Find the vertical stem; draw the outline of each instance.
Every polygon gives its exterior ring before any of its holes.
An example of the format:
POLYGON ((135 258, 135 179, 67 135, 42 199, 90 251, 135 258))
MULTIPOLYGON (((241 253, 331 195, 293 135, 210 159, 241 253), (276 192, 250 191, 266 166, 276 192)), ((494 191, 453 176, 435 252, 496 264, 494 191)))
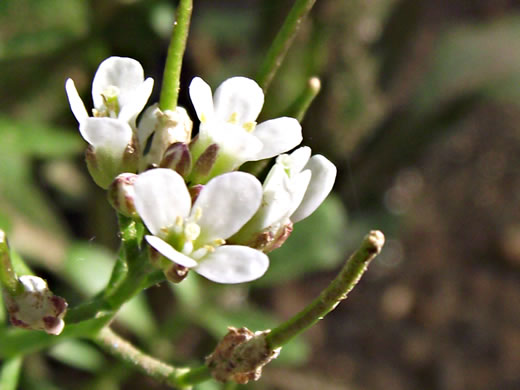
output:
POLYGON ((176 10, 176 19, 174 23, 170 45, 168 49, 167 58, 163 75, 163 80, 160 98, 159 106, 161 110, 175 110, 177 103, 180 84, 180 75, 182 66, 182 62, 187 40, 192 10, 193 7, 192 0, 180 0, 179 4, 176 10))
POLYGON ((316 0, 296 0, 283 25, 274 40, 257 75, 256 80, 261 87, 266 92, 272 80, 280 66, 295 36, 298 31, 303 19, 311 9, 316 0))

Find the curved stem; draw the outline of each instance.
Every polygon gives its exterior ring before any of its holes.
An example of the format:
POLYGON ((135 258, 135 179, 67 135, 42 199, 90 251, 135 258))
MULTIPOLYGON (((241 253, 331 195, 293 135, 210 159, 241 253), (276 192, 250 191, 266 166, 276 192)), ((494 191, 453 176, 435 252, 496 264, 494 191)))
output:
POLYGON ((291 106, 287 111, 286 117, 287 116, 295 118, 300 122, 302 121, 304 117, 307 110, 314 99, 318 94, 321 88, 321 84, 320 80, 316 77, 311 77, 308 81, 304 90, 301 94, 291 106))
POLYGON ((354 252, 338 275, 316 299, 303 310, 292 318, 271 331, 265 338, 268 349, 273 350, 283 345, 295 336, 316 323, 337 306, 340 301, 346 298, 348 293, 353 289, 362 276, 371 260, 375 258, 380 252, 384 243, 384 235, 379 231, 371 231, 364 239, 359 249, 354 252))
POLYGON ((129 342, 118 335, 106 326, 98 335, 95 339, 96 343, 106 351, 116 357, 130 364, 145 374, 152 377, 161 382, 174 387, 187 387, 211 378, 209 370, 206 366, 194 369, 174 367, 159 360, 145 353, 134 346, 129 342))
POLYGON ((311 9, 316 0, 296 0, 283 25, 274 40, 257 75, 256 80, 261 87, 266 92, 272 80, 280 66, 295 36, 298 31, 303 19, 311 9))
POLYGON ((180 77, 184 52, 185 51, 193 5, 191 0, 180 0, 179 4, 176 10, 176 19, 174 23, 170 45, 168 49, 167 58, 163 75, 163 81, 162 85, 159 105, 161 110, 175 110, 177 103, 180 84, 180 77))

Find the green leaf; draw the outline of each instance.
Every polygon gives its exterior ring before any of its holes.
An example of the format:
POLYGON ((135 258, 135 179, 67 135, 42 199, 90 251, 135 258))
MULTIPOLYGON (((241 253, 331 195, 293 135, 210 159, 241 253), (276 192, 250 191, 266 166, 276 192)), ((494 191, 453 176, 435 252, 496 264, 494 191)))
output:
POLYGON ((345 238, 348 233, 346 226, 346 211, 338 197, 331 195, 310 217, 294 225, 294 229, 291 235, 282 247, 270 253, 270 267, 265 275, 253 283, 253 286, 264 286, 281 283, 290 280, 296 279, 307 273, 333 269, 342 261, 345 247, 345 238))
POLYGON ((3 390, 16 390, 18 386, 18 382, 21 370, 22 364, 22 357, 16 357, 4 361, 4 362, 0 370, 0 388, 3 390))

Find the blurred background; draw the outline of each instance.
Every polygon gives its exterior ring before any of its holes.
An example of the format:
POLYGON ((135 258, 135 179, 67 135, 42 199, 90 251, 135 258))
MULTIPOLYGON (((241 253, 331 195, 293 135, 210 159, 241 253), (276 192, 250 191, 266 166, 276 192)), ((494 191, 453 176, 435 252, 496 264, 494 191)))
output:
MULTIPOLYGON (((267 367, 260 382, 236 389, 404 390, 413 389, 520 389, 520 4, 513 0, 321 0, 316 3, 267 94, 261 120, 284 115, 312 75, 320 77, 323 89, 303 120, 304 143, 333 161, 340 170, 333 195, 311 218, 297 225, 287 245, 271 254, 272 265, 265 277, 249 285, 219 286, 192 275, 180 285, 156 285, 125 306, 114 327, 146 352, 172 362, 199 364, 230 325, 262 329, 273 326, 300 310, 324 288, 368 230, 378 228, 385 232, 388 242, 350 298, 310 331, 285 347, 279 359, 267 367)), ((8 231, 12 247, 72 305, 99 291, 108 279, 118 245, 116 219, 102 192, 90 179, 83 162, 84 145, 64 93, 65 78, 72 77, 89 108, 91 80, 100 61, 112 55, 136 57, 156 83, 151 101, 157 101, 175 2, 166 0, 1 0, 0 5, 0 227, 8 231)), ((193 76, 201 76, 215 88, 224 79, 237 75, 253 77, 293 1, 196 0, 181 84, 181 104, 194 114, 186 89, 193 76)), ((84 389, 164 389, 160 384, 135 372, 86 341, 74 341, 25 357, 20 390, 84 389)), ((195 388, 202 390, 217 390, 222 386, 210 381, 195 388)), ((0 310, 0 326, 7 326, 4 313, 0 310)))

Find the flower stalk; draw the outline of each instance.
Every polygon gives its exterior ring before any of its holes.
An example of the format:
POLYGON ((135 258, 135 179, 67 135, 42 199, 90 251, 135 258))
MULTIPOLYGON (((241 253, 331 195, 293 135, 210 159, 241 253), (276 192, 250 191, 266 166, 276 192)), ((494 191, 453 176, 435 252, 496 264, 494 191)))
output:
POLYGON ((302 21, 312 8, 316 0, 297 0, 293 6, 284 23, 274 40, 257 75, 256 79, 261 88, 266 92, 283 61, 287 52, 291 45, 298 31, 302 21))
POLYGON ((367 269, 369 264, 380 252, 384 244, 385 239, 383 233, 379 231, 372 231, 366 235, 361 245, 357 251, 353 253, 337 276, 315 300, 299 313, 267 334, 265 339, 267 344, 271 350, 281 347, 294 337, 315 324, 336 307, 340 301, 346 299, 349 292, 353 289, 367 269))
POLYGON ((170 45, 168 51, 164 72, 159 105, 161 110, 175 110, 177 103, 180 84, 180 77, 183 57, 186 46, 193 4, 192 0, 180 0, 179 4, 176 10, 176 19, 174 23, 170 45))
POLYGON ((16 296, 23 292, 23 287, 19 281, 16 275, 11 261, 10 252, 5 232, 2 230, 0 230, 0 286, 10 295, 16 296))

